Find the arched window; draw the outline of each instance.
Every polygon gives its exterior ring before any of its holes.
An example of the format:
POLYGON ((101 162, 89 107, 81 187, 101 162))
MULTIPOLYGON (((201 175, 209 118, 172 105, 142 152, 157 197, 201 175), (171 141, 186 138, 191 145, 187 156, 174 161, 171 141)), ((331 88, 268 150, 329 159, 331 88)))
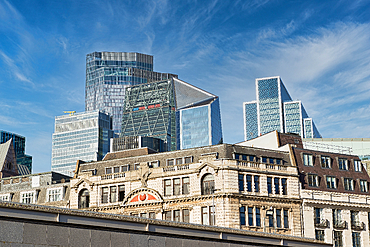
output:
POLYGON ((80 191, 79 196, 79 203, 78 208, 88 208, 89 206, 89 191, 86 189, 84 189, 80 191))
POLYGON ((201 183, 202 189, 202 195, 206 195, 213 194, 214 192, 214 176, 211 174, 206 174, 202 179, 201 183))

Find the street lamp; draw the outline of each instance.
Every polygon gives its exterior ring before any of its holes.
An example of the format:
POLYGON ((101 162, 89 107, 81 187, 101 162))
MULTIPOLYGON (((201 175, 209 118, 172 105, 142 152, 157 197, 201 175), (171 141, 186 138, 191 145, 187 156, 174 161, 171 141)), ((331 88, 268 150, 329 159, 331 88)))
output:
POLYGON ((274 211, 272 207, 269 208, 271 209, 266 210, 265 225, 265 232, 266 230, 266 219, 270 220, 272 217, 272 221, 273 225, 275 225, 274 222, 274 217, 273 219, 274 213, 274 211))

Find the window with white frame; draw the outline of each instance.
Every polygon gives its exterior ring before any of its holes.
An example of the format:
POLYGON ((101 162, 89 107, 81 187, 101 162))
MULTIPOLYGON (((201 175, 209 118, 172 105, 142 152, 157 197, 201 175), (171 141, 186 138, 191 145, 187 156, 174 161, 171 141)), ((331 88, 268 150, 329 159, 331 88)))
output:
POLYGON ((155 168, 159 167, 159 161, 158 160, 156 161, 151 161, 149 164, 149 165, 151 168, 155 168))
POLYGON ((340 170, 348 170, 348 160, 344 158, 338 158, 338 166, 340 170))
POLYGON ((126 165, 121 166, 121 172, 126 172, 130 170, 129 167, 130 167, 128 164, 126 165))
POLYGON ((194 162, 193 161, 193 157, 191 156, 187 157, 184 158, 184 163, 187 164, 194 162))
POLYGON ((30 204, 35 203, 35 192, 33 191, 31 192, 25 192, 21 193, 21 203, 25 203, 30 204))
POLYGON ((336 177, 332 176, 326 176, 326 178, 327 188, 331 189, 335 189, 337 188, 336 181, 336 177))
POLYGON ((63 199, 63 189, 61 188, 51 188, 53 189, 48 189, 47 192, 47 198, 48 202, 50 202, 59 201, 63 199))
POLYGON ((354 182, 352 178, 344 178, 344 189, 348 191, 353 191, 354 189, 354 182))
POLYGON ((360 180, 360 186, 361 192, 368 192, 368 184, 367 180, 360 180))
POLYGON ((0 201, 11 201, 11 197, 10 194, 6 194, 4 195, 0 195, 0 201))
POLYGON ((174 159, 168 159, 167 162, 167 166, 173 166, 174 164, 174 159))
POLYGON ((360 160, 354 160, 354 170, 357 172, 362 172, 362 165, 360 160))
POLYGON ((322 168, 331 168, 331 158, 327 156, 321 156, 321 164, 322 168))
POLYGON ((313 155, 311 154, 303 154, 303 162, 305 166, 313 166, 313 155))
POLYGON ((311 187, 318 187, 319 185, 319 178, 317 174, 308 174, 308 185, 311 187))

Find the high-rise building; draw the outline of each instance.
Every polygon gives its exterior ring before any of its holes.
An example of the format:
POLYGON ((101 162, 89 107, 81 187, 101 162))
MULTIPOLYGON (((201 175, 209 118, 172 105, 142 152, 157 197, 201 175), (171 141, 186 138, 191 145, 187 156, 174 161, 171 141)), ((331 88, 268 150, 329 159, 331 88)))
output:
POLYGON ((294 133, 299 135, 304 138, 319 138, 321 136, 312 119, 308 115, 301 102, 302 101, 293 101, 279 76, 274 77, 262 78, 256 79, 256 101, 246 102, 243 103, 244 122, 244 128, 245 140, 249 140, 274 130, 284 133, 294 133))
POLYGON ((86 55, 86 77, 85 100, 85 111, 100 110, 110 114, 113 118, 113 130, 117 133, 121 132, 122 115, 125 92, 125 88, 129 86, 172 78, 178 76, 173 74, 153 72, 153 56, 139 53, 121 52, 94 52, 86 55))
POLYGON ((13 138, 13 147, 15 152, 16 158, 16 162, 17 164, 26 166, 30 173, 32 170, 32 156, 28 155, 25 154, 25 146, 26 138, 20 135, 13 133, 1 130, 0 131, 0 144, 5 143, 9 140, 13 138))
POLYGON ((59 116, 55 118, 55 131, 52 138, 52 165, 51 170, 57 172, 67 175, 72 176, 76 165, 77 160, 92 161, 100 161, 110 150, 110 140, 113 136, 112 125, 112 118, 107 114, 97 110, 88 112, 78 113, 70 115, 59 116))
POLYGON ((205 91, 176 78, 166 80, 133 86, 127 89, 123 114, 122 129, 121 136, 149 136, 159 138, 167 143, 167 150, 173 150, 212 145, 222 143, 222 132, 220 110, 218 97, 205 91))

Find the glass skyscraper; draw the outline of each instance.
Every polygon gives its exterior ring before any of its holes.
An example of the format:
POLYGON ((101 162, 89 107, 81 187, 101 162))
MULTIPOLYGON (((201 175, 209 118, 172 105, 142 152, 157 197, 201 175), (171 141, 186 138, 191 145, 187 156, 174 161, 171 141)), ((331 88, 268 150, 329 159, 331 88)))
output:
POLYGON ((121 52, 94 52, 86 55, 86 77, 85 100, 85 111, 100 110, 110 114, 113 118, 113 130, 118 134, 121 130, 122 116, 125 93, 125 88, 129 86, 172 78, 177 76, 172 74, 153 72, 153 56, 139 53, 121 52))
POLYGON ((121 136, 149 136, 159 138, 167 143, 167 150, 185 149, 195 147, 213 145, 222 143, 222 132, 220 110, 218 97, 176 78, 129 87, 126 92, 125 105, 124 107, 121 136))
POLYGON ((273 77, 256 79, 256 101, 248 102, 244 102, 243 106, 244 120, 244 130, 245 140, 249 140, 257 137, 260 135, 276 130, 283 133, 295 133, 305 138, 321 137, 321 136, 312 120, 308 115, 300 101, 293 101, 291 98, 280 77, 273 77))
POLYGON ((88 112, 78 113, 71 115, 66 115, 55 117, 55 131, 52 138, 52 165, 51 170, 57 172, 67 175, 72 176, 75 169, 77 160, 90 161, 97 161, 102 159, 110 150, 110 140, 113 136, 112 123, 112 118, 107 114, 103 113, 98 110, 88 112))
POLYGON ((25 165, 29 170, 30 174, 32 171, 32 156, 28 155, 25 154, 25 146, 26 138, 17 134, 1 130, 0 131, 0 144, 5 143, 9 140, 13 138, 13 145, 16 157, 16 160, 17 164, 25 165))

